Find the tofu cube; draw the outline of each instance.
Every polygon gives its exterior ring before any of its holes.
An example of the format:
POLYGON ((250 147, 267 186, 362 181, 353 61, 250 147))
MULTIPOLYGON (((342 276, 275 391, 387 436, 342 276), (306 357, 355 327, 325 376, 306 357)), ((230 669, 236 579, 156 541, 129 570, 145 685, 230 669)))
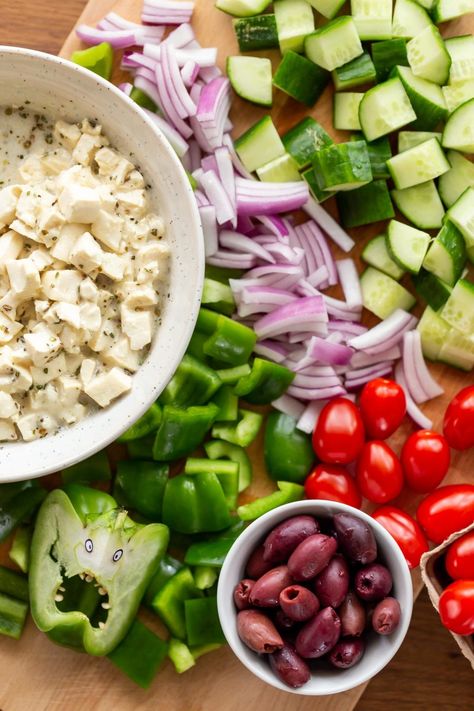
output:
POLYGON ((48 328, 47 330, 31 333, 24 334, 25 347, 34 365, 38 367, 43 367, 55 358, 56 354, 60 351, 62 345, 60 339, 51 331, 48 328))
POLYGON ((122 239, 123 219, 102 209, 101 208, 91 226, 91 233, 108 248, 115 252, 120 251, 120 246, 122 239))
POLYGON ((79 287, 83 277, 81 273, 76 270, 66 270, 53 270, 43 273, 41 283, 44 294, 47 298, 56 301, 64 301, 70 303, 78 303, 79 287))
POLYGON ((67 221, 72 222, 88 224, 92 223, 97 219, 100 209, 100 198, 94 189, 77 184, 72 184, 68 183, 59 195, 58 204, 59 208, 67 221))
POLYGON ((13 292, 29 298, 33 297, 36 292, 39 288, 41 283, 39 271, 32 260, 28 259, 19 259, 6 262, 6 268, 11 288, 13 292))
POLYGON ((121 319, 122 331, 128 336, 132 350, 140 350, 145 346, 151 342, 153 334, 154 318, 154 314, 150 311, 133 311, 121 305, 121 319))
POLYGON ((21 186, 16 185, 13 185, 2 188, 0 191, 0 228, 10 224, 14 220, 16 211, 17 202, 22 190, 21 186))
POLYGON ((106 407, 115 399, 131 389, 132 383, 131 377, 118 367, 114 367, 109 371, 101 374, 93 378, 84 388, 84 392, 91 398, 101 407, 106 407))
POLYGON ((14 400, 11 395, 5 392, 0 392, 0 419, 7 419, 12 417, 17 414, 17 406, 14 400))
POLYGON ((102 249, 98 243, 89 232, 85 232, 79 238, 71 250, 69 257, 69 261, 75 266, 87 274, 101 266, 104 254, 102 249))

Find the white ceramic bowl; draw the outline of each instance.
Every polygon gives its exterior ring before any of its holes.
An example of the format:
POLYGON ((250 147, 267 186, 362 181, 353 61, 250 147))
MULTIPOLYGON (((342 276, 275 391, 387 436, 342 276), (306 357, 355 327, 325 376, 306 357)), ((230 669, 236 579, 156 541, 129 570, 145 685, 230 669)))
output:
POLYGON ((408 566, 396 542, 384 528, 368 515, 349 506, 329 501, 307 500, 279 507, 253 522, 236 540, 226 558, 219 577, 218 594, 218 612, 224 635, 236 656, 257 677, 280 690, 308 696, 322 696, 344 692, 369 680, 384 668, 397 652, 407 632, 412 614, 413 598, 412 582, 408 566), (233 601, 233 591, 236 584, 243 578, 246 563, 252 551, 277 524, 295 515, 309 514, 321 519, 341 512, 350 513, 367 522, 373 530, 382 559, 391 571, 394 582, 392 594, 398 599, 402 612, 401 621, 395 632, 389 636, 370 634, 365 652, 360 662, 353 667, 345 670, 331 669, 317 671, 305 685, 297 689, 293 689, 281 682, 271 669, 267 660, 250 649, 239 639, 236 626, 236 611, 233 601))
POLYGON ((69 121, 78 121, 86 117, 98 121, 115 147, 139 167, 152 187, 150 194, 151 203, 165 219, 167 239, 171 248, 169 291, 170 296, 163 310, 162 321, 145 362, 134 376, 132 390, 107 408, 90 415, 76 425, 61 430, 58 434, 28 443, 16 442, 0 446, 0 482, 8 482, 42 476, 78 462, 108 445, 140 417, 159 395, 176 369, 186 349, 197 318, 202 288, 204 265, 203 239, 198 212, 186 174, 167 140, 136 104, 117 88, 89 71, 63 59, 31 50, 0 46, 0 105, 21 104, 29 100, 28 108, 69 121))

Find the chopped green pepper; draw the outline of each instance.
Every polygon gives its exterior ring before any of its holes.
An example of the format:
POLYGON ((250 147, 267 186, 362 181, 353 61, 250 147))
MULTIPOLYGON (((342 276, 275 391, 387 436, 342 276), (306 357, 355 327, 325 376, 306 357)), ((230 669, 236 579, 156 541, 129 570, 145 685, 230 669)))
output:
POLYGON ((211 643, 207 644, 198 645, 190 647, 190 650, 195 661, 205 654, 209 653, 218 649, 222 647, 222 643, 211 643))
POLYGON ((214 567, 217 568, 221 567, 227 554, 235 541, 243 530, 245 525, 240 520, 238 523, 220 534, 207 541, 200 541, 192 544, 187 550, 185 556, 185 562, 189 565, 214 567))
POLYGON ((195 330, 188 345, 187 353, 198 359, 202 363, 207 364, 210 360, 204 352, 204 344, 207 340, 208 336, 204 333, 195 330))
POLYGON ((133 87, 130 93, 130 98, 136 103, 143 108, 150 110, 148 111, 156 112, 158 107, 152 99, 143 91, 137 87, 133 87))
POLYGON ((273 480, 283 480, 301 483, 307 477, 315 459, 310 437, 296 428, 296 420, 290 416, 276 411, 270 413, 266 424, 264 442, 264 454, 266 467, 269 475, 273 480))
POLYGON ((168 643, 160 638, 137 618, 124 639, 108 656, 109 660, 144 690, 149 687, 156 675, 168 652, 168 643))
POLYGON ((250 374, 251 370, 250 366, 247 363, 242 365, 224 369, 219 369, 216 371, 221 380, 225 384, 230 385, 234 385, 238 382, 240 378, 244 377, 250 374))
POLYGON ((105 79, 110 80, 112 74, 113 62, 113 50, 111 44, 104 42, 83 50, 76 50, 71 56, 71 61, 97 74, 105 79))
POLYGON ((153 600, 156 594, 175 573, 183 567, 183 563, 168 554, 165 554, 158 564, 158 567, 155 571, 147 589, 145 594, 144 601, 147 605, 151 606, 153 600))
POLYGON ((237 462, 228 460, 216 460, 201 458, 189 458, 186 460, 184 474, 197 474, 205 472, 210 472, 216 475, 222 487, 229 508, 234 509, 237 503, 239 474, 239 465, 237 462))
POLYGON ((162 411, 160 406, 158 403, 154 403, 144 414, 141 418, 137 421, 119 437, 118 441, 124 443, 143 438, 157 430, 160 425, 162 417, 162 411))
POLYGON ((228 422, 237 420, 238 416, 238 397, 234 393, 232 389, 229 385, 222 385, 213 398, 212 401, 219 409, 219 410, 216 420, 228 422))
POLYGON ((217 609, 217 597, 207 597, 199 599, 185 600, 185 615, 187 640, 189 645, 196 645, 218 643, 225 643, 225 639, 219 621, 217 609))
POLYGON ((166 581, 162 588, 158 590, 153 599, 151 606, 161 619, 173 636, 182 639, 186 639, 185 610, 185 600, 204 596, 202 591, 197 588, 193 577, 191 571, 188 567, 183 567, 173 576, 166 581))
POLYGON ((20 569, 24 573, 28 573, 29 565, 30 549, 32 533, 32 526, 19 526, 16 530, 11 548, 9 552, 9 557, 20 569))
POLYGON ((47 494, 46 490, 38 484, 36 480, 28 480, 23 482, 8 484, 3 484, 0 488, 0 542, 6 539, 19 524, 27 520, 32 516, 47 494))
POLYGON ((216 474, 209 472, 203 472, 193 475, 182 474, 172 478, 167 482, 163 503, 163 522, 173 530, 179 533, 189 534, 218 531, 226 528, 230 525, 231 521, 223 489, 216 474))
POLYGON ((219 281, 205 277, 201 301, 203 305, 212 310, 230 316, 235 312, 235 302, 231 288, 227 285, 219 281))
POLYGON ((190 354, 186 354, 183 358, 179 366, 174 375, 160 396, 160 402, 164 405, 171 405, 175 407, 187 407, 193 405, 202 405, 208 402, 220 387, 222 382, 216 372, 201 362, 190 354))
POLYGON ((114 495, 120 505, 134 510, 153 521, 160 521, 161 517, 164 492, 169 473, 169 465, 145 460, 125 460, 118 463, 114 489, 114 495))
POLYGON ((261 414, 251 411, 239 409, 240 420, 234 425, 217 423, 212 429, 212 436, 243 447, 250 445, 256 437, 259 431, 263 419, 261 414))
POLYGON ((179 674, 186 672, 195 665, 195 659, 188 646, 180 640, 173 638, 169 639, 168 655, 175 668, 175 671, 179 674))
POLYGON ((250 485, 252 478, 252 466, 250 458, 244 449, 238 445, 220 440, 212 440, 204 444, 204 448, 209 459, 229 459, 239 464, 239 476, 238 491, 241 492, 250 485))
POLYGON ((228 285, 229 279, 238 279, 244 274, 243 270, 228 268, 218 267, 210 264, 206 264, 205 271, 205 277, 211 279, 212 279, 228 285))
POLYGON ((109 462, 106 449, 98 452, 91 457, 63 470, 62 475, 63 484, 74 483, 81 483, 86 484, 94 482, 110 480, 111 474, 109 462))
POLYGON ((18 573, 3 566, 0 566, 0 593, 2 593, 25 602, 29 601, 28 582, 26 577, 18 573))
POLYGON ((130 458, 134 459, 149 460, 153 459, 153 447, 155 438, 153 435, 138 440, 134 440, 127 442, 127 450, 130 458))
POLYGON ((196 566, 193 572, 195 583, 197 588, 201 590, 206 590, 212 587, 216 581, 218 576, 218 573, 215 567, 207 566, 196 566))
POLYGON ((0 592, 0 634, 6 635, 16 639, 20 639, 24 626, 28 611, 28 607, 27 603, 4 594, 0 592))
POLYGON ((153 449, 153 459, 160 461, 171 461, 190 454, 202 441, 218 415, 218 407, 211 403, 203 406, 190 407, 186 410, 166 405, 163 409, 163 415, 161 424, 156 434, 153 449))
POLYGON ((234 392, 240 397, 253 404, 268 404, 285 393, 295 376, 295 374, 287 368, 281 365, 259 358, 255 358, 252 367, 250 374, 239 379, 235 387, 234 392))
MULTIPOLYGON (((219 313, 215 327, 203 347, 205 353, 219 362, 233 366, 241 365, 247 363, 251 355, 257 339, 256 335, 252 329, 231 319, 219 313)), ((207 310, 200 308, 200 314, 207 310)), ((211 319, 207 319, 209 324, 211 319)))
POLYGON ((260 498, 248 504, 241 506, 237 509, 237 513, 241 519, 246 521, 253 520, 273 509, 279 506, 302 499, 304 494, 304 487, 295 483, 282 481, 277 482, 279 490, 265 497, 260 498))

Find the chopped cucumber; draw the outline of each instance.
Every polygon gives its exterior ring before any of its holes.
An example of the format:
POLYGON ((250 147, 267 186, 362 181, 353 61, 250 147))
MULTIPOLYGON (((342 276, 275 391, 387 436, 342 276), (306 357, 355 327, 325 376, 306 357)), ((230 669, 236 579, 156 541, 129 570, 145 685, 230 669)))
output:
POLYGON ((283 143, 286 150, 294 159, 300 169, 308 167, 311 163, 314 155, 317 151, 325 147, 333 144, 333 140, 321 125, 311 117, 308 116, 303 119, 286 133, 282 138, 283 143))
POLYGON ((474 0, 436 0, 433 11, 433 15, 435 22, 439 23, 448 21, 462 16, 469 13, 474 12, 474 0))
POLYGON ((441 313, 442 318, 452 326, 468 336, 474 335, 474 284, 466 279, 460 279, 455 285, 441 313))
POLYGON ((459 198, 468 187, 474 187, 474 164, 459 153, 455 151, 448 151, 447 157, 451 167, 449 171, 440 177, 439 182, 439 189, 440 195, 444 203, 447 207, 451 207, 459 198))
POLYGON ((434 138, 410 149, 393 157, 386 162, 397 189, 404 189, 435 179, 450 169, 450 165, 440 145, 438 140, 434 138))
POLYGON ((216 0, 216 8, 231 15, 239 17, 245 17, 259 14, 263 12, 272 0, 216 0))
POLYGON ((277 27, 274 13, 251 17, 234 20, 234 29, 241 52, 252 51, 279 47, 277 27))
POLYGON ((474 188, 468 187, 464 192, 450 208, 447 213, 448 218, 459 230, 463 236, 468 250, 474 246, 474 188))
POLYGON ((436 276, 422 268, 418 274, 411 277, 417 292, 426 302, 430 307, 436 311, 442 308, 447 301, 451 293, 451 288, 436 276))
POLYGON ((364 96, 363 93, 346 92, 342 93, 335 93, 334 98, 334 110, 333 123, 335 128, 339 130, 360 130, 359 111, 360 104, 364 96))
POLYGON ((409 310, 416 304, 416 298, 395 280, 378 270, 372 267, 368 267, 361 276, 360 281, 362 291, 364 307, 373 313, 381 319, 387 318, 397 309, 409 310))
POLYGON ((330 79, 330 74, 305 57, 300 55, 290 50, 285 53, 273 79, 274 86, 308 107, 312 107, 318 99, 328 84, 330 79))
POLYGON ((393 220, 389 223, 387 235, 387 247, 390 255, 395 262, 403 269, 413 274, 417 274, 420 270, 430 243, 430 235, 427 233, 395 220, 393 220))
MULTIPOLYGON (((388 160, 392 157, 392 153, 389 138, 385 136, 367 144, 372 171, 374 179, 387 179, 391 177, 386 164, 388 160)), ((363 140, 363 134, 354 134, 351 138, 351 140, 363 140)))
POLYGON ((319 184, 316 178, 316 174, 314 168, 311 167, 304 171, 302 174, 303 179, 307 182, 311 193, 315 200, 319 203, 323 202, 334 195, 334 192, 327 191, 320 189, 319 184))
POLYGON ((272 67, 270 59, 259 57, 237 56, 231 56, 227 58, 227 73, 234 91, 241 97, 256 104, 264 106, 271 107, 272 103, 272 67))
POLYGON ((321 14, 328 19, 333 19, 337 14, 344 4, 346 0, 309 0, 310 4, 321 14))
POLYGON ((366 263, 396 280, 400 280, 405 273, 396 262, 394 262, 389 253, 387 247, 385 234, 380 234, 369 241, 362 252, 361 257, 366 263))
POLYGON ((448 112, 443 93, 439 86, 420 77, 416 77, 409 68, 398 66, 394 71, 396 75, 401 80, 410 100, 412 106, 416 114, 417 119, 412 126, 413 129, 425 131, 430 131, 438 126, 440 121, 446 119, 448 112))
POLYGON ((280 49, 283 54, 290 50, 297 52, 302 52, 304 48, 304 41, 306 36, 314 31, 314 17, 311 5, 305 0, 275 0, 274 5, 274 10, 277 28, 280 49))
POLYGON ((373 141, 402 127, 416 119, 416 115, 411 105, 407 94, 400 79, 393 78, 371 89, 365 94, 360 106, 359 117, 363 133, 368 141, 373 141))
POLYGON ((423 353, 425 357, 433 361, 438 360, 439 354, 442 346, 445 342, 451 327, 428 305, 424 311, 416 329, 420 332, 423 353))
POLYGON ((417 131, 404 131, 399 133, 398 138, 398 152, 401 153, 429 140, 435 138, 441 143, 442 137, 442 133, 417 131))
POLYGON ((474 79, 470 79, 442 87, 443 93, 449 113, 453 112, 460 106, 474 97, 474 79))
POLYGON ((474 153, 474 99, 471 99, 456 109, 449 117, 444 130, 442 142, 443 147, 457 150, 467 153, 474 153))
POLYGON ((467 336, 455 328, 451 328, 447 334, 446 338, 440 349, 438 359, 447 364, 468 372, 472 370, 474 366, 474 337, 471 335, 467 336))
POLYGON ((350 89, 362 84, 373 83, 376 78, 376 73, 374 64, 369 54, 366 52, 344 65, 334 70, 332 73, 333 80, 336 90, 350 89))
POLYGON ((392 0, 351 0, 351 13, 355 23, 361 40, 383 40, 392 38, 392 0))
POLYGON ((250 128, 241 136, 235 142, 235 147, 237 154, 247 170, 251 172, 259 168, 278 157, 285 154, 285 148, 281 140, 270 116, 266 116, 250 128))
POLYGON ((329 71, 332 71, 348 63, 363 53, 362 45, 353 19, 349 16, 341 16, 331 21, 306 37, 305 42, 305 53, 310 60, 329 71))
POLYGON ((464 239, 461 233, 449 220, 446 220, 444 225, 436 238, 431 245, 423 263, 423 268, 437 276, 447 284, 453 286, 461 276, 463 272, 466 260, 466 249, 464 239))
POLYGON ((408 42, 407 47, 407 54, 409 63, 412 70, 415 75, 443 86, 448 80, 451 63, 451 59, 441 36, 440 32, 436 26, 430 25, 408 42))
POLYGON ((474 79, 474 36, 470 34, 446 39, 445 44, 452 61, 450 72, 449 83, 451 84, 470 79, 474 79))
POLYGON ((414 37, 424 30, 424 29, 432 24, 430 17, 424 8, 419 5, 413 0, 396 0, 394 11, 392 27, 392 33, 393 37, 400 38, 409 39, 414 37))
POLYGON ((441 228, 442 223, 445 213, 445 211, 434 182, 431 180, 416 186, 400 190, 395 189, 391 193, 393 199, 399 211, 418 228, 424 230, 441 228))
POLYGON ((292 182, 301 180, 296 161, 287 152, 286 154, 277 158, 256 170, 258 176, 261 181, 272 182, 292 182))
POLYGON ((392 40, 383 41, 372 44, 371 48, 372 56, 376 72, 377 78, 379 82, 385 81, 389 76, 394 67, 399 66, 408 66, 408 62, 406 46, 406 41, 403 39, 390 39, 392 40))
POLYGON ((334 144, 323 149, 315 154, 313 161, 316 179, 320 189, 333 191, 344 190, 353 190, 364 185, 372 180, 372 174, 369 155, 365 141, 353 141, 346 143, 334 144))
POLYGON ((383 180, 376 180, 356 190, 345 192, 341 192, 336 196, 340 217, 344 226, 350 228, 369 224, 392 218, 395 214, 386 182, 383 180))

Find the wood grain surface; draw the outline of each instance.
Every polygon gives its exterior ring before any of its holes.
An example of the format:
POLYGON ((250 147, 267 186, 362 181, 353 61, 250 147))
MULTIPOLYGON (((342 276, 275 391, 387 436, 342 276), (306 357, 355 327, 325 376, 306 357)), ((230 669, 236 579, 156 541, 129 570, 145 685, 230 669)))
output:
MULTIPOLYGON (((31 619, 21 642, 0 638, 0 711, 76 711, 84 709, 92 711, 130 711, 160 708, 167 711, 238 711, 244 707, 266 711, 309 710, 318 707, 320 711, 348 711, 357 705, 358 711, 382 711, 389 703, 402 711, 419 709, 451 711, 468 711, 472 708, 473 676, 451 637, 441 626, 424 592, 415 605, 413 621, 405 643, 395 659, 366 689, 360 688, 341 696, 316 700, 297 697, 270 689, 243 669, 227 648, 199 660, 197 667, 179 678, 168 664, 147 693, 139 690, 103 659, 95 660, 55 646, 36 631, 31 619)), ((0 0, 1 19, 0 43, 30 47, 53 53, 60 52, 63 42, 85 5, 84 0, 0 0)), ((230 20, 213 9, 213 0, 197 0, 195 24, 199 39, 206 45, 218 45, 220 62, 236 51, 230 20)), ((472 380, 472 376, 456 374, 452 369, 435 366, 434 371, 446 388, 446 395, 429 404, 426 410, 438 426, 448 398, 458 389, 472 380)), ((83 20, 92 23, 113 7, 130 19, 138 19, 140 0, 92 0, 84 11, 83 20)), ((275 103, 273 114, 281 130, 295 123, 303 113, 300 106, 280 95, 275 103)), ((235 101, 232 116, 237 134, 262 115, 261 111, 241 101, 235 101)), ((455 456, 449 481, 473 480, 474 457, 455 456)), ((330 93, 317 104, 314 114, 328 129, 331 124, 330 93)), ((446 27, 445 34, 452 35, 474 30, 473 18, 465 18, 446 27)), ((258 477, 248 496, 259 495, 267 490, 268 484, 263 477, 258 477)), ((365 228, 353 231, 358 240, 365 242, 376 231, 365 228)), ((79 44, 71 34, 61 53, 66 57, 79 44)), ((414 508, 416 500, 405 494, 399 499, 402 504, 414 508)), ((260 470, 261 447, 257 442, 252 453, 260 470)), ((411 429, 409 425, 392 443, 398 449, 404 434, 411 429)), ((419 581, 415 578, 415 589, 419 589, 419 581)), ((153 625, 151 616, 146 619, 153 625)))

